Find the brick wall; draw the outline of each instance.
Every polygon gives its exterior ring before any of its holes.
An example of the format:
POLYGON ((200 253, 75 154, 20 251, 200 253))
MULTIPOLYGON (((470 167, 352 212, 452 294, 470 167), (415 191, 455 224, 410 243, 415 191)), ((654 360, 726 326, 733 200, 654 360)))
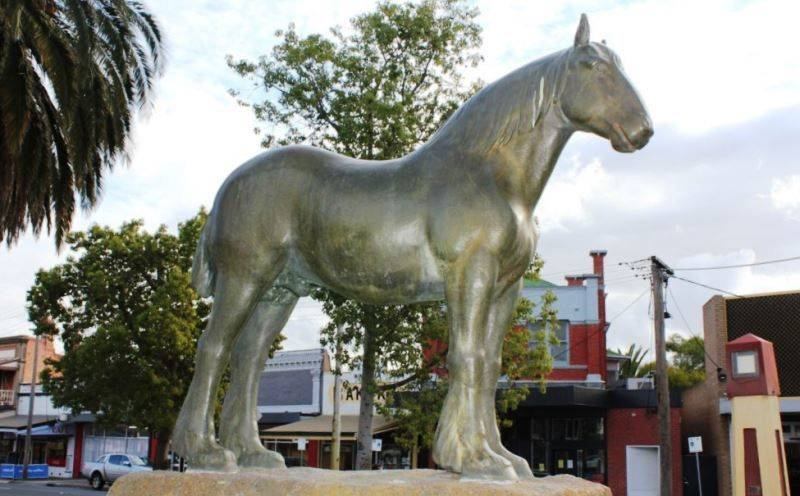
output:
MULTIPOLYGON (((33 370, 35 347, 36 340, 31 337, 23 346, 25 363, 23 364, 22 373, 20 380, 21 383, 31 383, 33 379, 33 370)), ((48 338, 39 338, 39 351, 35 382, 39 383, 39 376, 45 365, 46 358, 56 358, 58 356, 55 350, 53 340, 48 338)))
MULTIPOLYGON (((717 365, 707 358, 706 363, 706 378, 703 394, 707 402, 705 410, 705 434, 709 437, 704 437, 704 453, 717 457, 717 483, 721 494, 728 494, 732 489, 728 428, 729 418, 722 417, 719 413, 719 399, 725 396, 725 385, 719 382, 717 374, 717 365)), ((703 307, 703 318, 705 349, 714 362, 724 367, 725 361, 725 346, 728 341, 727 330, 727 306, 724 298, 718 295, 711 298, 703 307)), ((686 414, 693 415, 691 411, 686 405, 686 414)))
MULTIPOLYGON (((658 446, 658 419, 656 414, 643 408, 609 409, 606 424, 608 479, 608 484, 614 495, 627 495, 627 469, 626 465, 627 451, 627 446, 637 445, 658 446)), ((681 414, 679 408, 672 408, 671 413, 671 422, 673 450, 672 456, 673 470, 672 490, 674 496, 683 496, 682 469, 681 433, 681 414)))

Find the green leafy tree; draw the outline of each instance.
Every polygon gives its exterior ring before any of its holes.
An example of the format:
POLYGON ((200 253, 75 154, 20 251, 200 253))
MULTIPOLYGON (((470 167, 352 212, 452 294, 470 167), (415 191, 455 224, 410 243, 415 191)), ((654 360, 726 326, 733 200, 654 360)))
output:
POLYGON ((14 242, 29 226, 36 235, 45 227, 54 230, 56 242, 60 247, 71 224, 76 195, 87 209, 96 203, 105 171, 111 169, 125 154, 135 110, 150 101, 153 80, 162 70, 162 36, 157 22, 140 2, 131 0, 4 0, 0 9, 0 241, 14 242))
POLYGON ((672 353, 672 362, 674 366, 687 371, 704 371, 705 367, 705 357, 704 342, 703 338, 695 336, 686 338, 679 334, 672 334, 666 342, 666 351, 672 353))
MULTIPOLYGON (((672 334, 666 342, 666 350, 672 354, 668 371, 669 386, 680 389, 687 389, 705 380, 705 355, 703 338, 697 337, 686 338, 678 334, 672 334)), ((655 371, 655 362, 650 362, 641 366, 639 370, 639 376, 644 376, 655 371)))
POLYGON ((125 222, 119 230, 95 226, 84 232, 71 233, 65 238, 70 254, 66 262, 48 270, 40 270, 28 295, 29 316, 37 333, 61 337, 66 351, 62 358, 49 361, 42 375, 44 389, 51 395, 56 406, 70 408, 74 412, 91 411, 105 425, 135 425, 145 428, 160 441, 155 461, 162 464, 170 435, 193 373, 196 343, 210 309, 209 304, 195 293, 190 284, 190 271, 192 256, 207 214, 202 210, 197 216, 179 225, 177 237, 162 226, 153 233, 145 232, 140 221, 125 222))

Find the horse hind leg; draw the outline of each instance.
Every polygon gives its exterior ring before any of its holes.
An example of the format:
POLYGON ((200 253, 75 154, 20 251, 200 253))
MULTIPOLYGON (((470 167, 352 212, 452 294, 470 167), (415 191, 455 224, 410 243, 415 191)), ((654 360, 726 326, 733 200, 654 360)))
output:
MULTIPOLYGON (((269 268, 265 276, 256 278, 252 275, 258 272, 254 270, 217 270, 214 293, 215 297, 209 322, 198 343, 195 364, 195 371, 175 427, 173 443, 176 452, 186 457, 190 465, 197 469, 223 471, 232 471, 236 469, 236 457, 232 452, 221 447, 216 440, 214 424, 215 401, 221 376, 229 360, 231 346, 253 309, 265 283, 271 283, 283 267, 275 263, 261 265, 269 268)), ((278 262, 279 258, 275 257, 270 262, 278 262)))
POLYGON ((231 357, 231 382, 224 402, 220 424, 220 443, 235 454, 240 467, 254 467, 267 468, 286 467, 283 458, 279 453, 265 449, 259 439, 257 402, 260 377, 274 339, 284 327, 298 300, 298 296, 286 288, 274 286, 263 294, 253 312, 235 342, 231 357))

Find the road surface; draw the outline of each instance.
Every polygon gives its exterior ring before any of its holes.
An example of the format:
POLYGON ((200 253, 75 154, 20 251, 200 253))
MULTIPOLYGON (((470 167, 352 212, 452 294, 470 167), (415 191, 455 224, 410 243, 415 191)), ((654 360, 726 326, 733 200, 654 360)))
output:
POLYGON ((105 495, 106 491, 96 491, 91 489, 87 482, 85 488, 75 487, 54 487, 41 483, 19 482, 12 482, 10 483, 0 483, 0 496, 56 496, 60 495, 67 496, 96 496, 105 495))

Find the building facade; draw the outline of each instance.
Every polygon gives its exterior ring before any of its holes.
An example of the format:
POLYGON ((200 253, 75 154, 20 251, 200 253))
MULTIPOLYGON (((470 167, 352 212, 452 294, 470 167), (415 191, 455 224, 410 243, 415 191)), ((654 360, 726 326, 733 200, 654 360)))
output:
POLYGON ((70 438, 63 423, 66 416, 66 412, 53 406, 49 398, 42 391, 38 376, 45 366, 45 361, 49 359, 57 359, 60 355, 56 352, 52 338, 42 337, 38 339, 28 335, 19 335, 0 338, 0 463, 17 463, 22 459, 27 431, 31 402, 33 397, 33 409, 30 417, 32 430, 32 461, 36 464, 48 464, 51 476, 57 477, 71 477, 70 464, 70 438))
MULTIPOLYGON (((566 285, 558 285, 544 281, 526 282, 522 295, 536 303, 547 290, 555 293, 559 324, 557 332, 558 344, 552 345, 550 351, 554 359, 554 369, 548 378, 546 392, 541 392, 536 383, 529 383, 530 394, 511 415, 512 427, 502 430, 504 443, 511 451, 527 460, 536 475, 570 474, 608 485, 614 494, 657 494, 659 485, 658 431, 655 392, 649 380, 627 381, 619 375, 620 363, 628 358, 606 351, 606 336, 611 326, 606 318, 605 297, 605 250, 592 250, 590 254, 592 272, 566 276, 566 285)), ((673 444, 678 445, 681 438, 681 400, 679 394, 672 394, 672 430, 673 444)), ((673 495, 682 495, 681 450, 673 450, 673 495)), ((500 387, 510 387, 501 381, 500 387)))
POLYGON ((796 359, 800 346, 800 291, 750 295, 740 297, 713 296, 703 307, 704 336, 706 352, 706 381, 685 392, 684 435, 689 436, 702 436, 705 454, 715 469, 719 494, 730 494, 732 489, 730 446, 731 403, 727 396, 727 379, 731 372, 726 369, 725 344, 750 333, 773 343, 781 390, 780 409, 789 481, 792 493, 800 494, 800 362, 796 359))

